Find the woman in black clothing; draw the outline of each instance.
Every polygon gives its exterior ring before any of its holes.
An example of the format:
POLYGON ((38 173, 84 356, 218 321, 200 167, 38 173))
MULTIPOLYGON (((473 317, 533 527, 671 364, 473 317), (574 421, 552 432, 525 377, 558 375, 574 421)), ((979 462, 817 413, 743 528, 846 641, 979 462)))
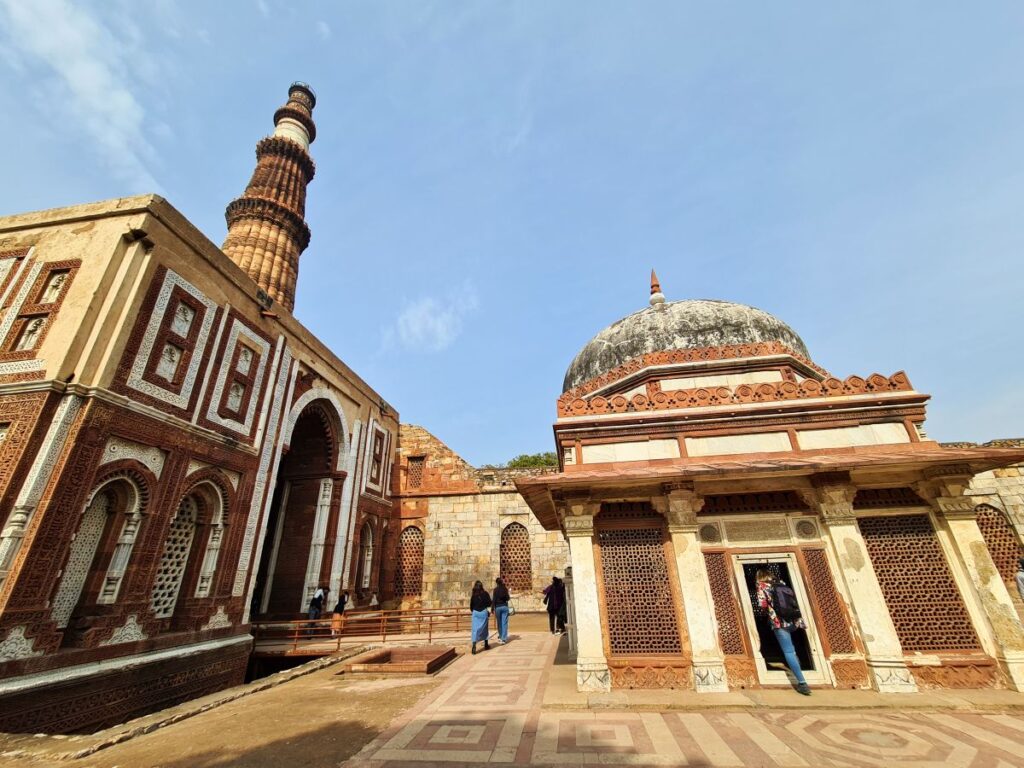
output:
POLYGON ((488 622, 489 614, 488 610, 492 604, 490 596, 483 587, 482 583, 478 579, 473 587, 470 603, 472 618, 471 650, 472 654, 476 654, 476 645, 478 641, 483 640, 485 650, 489 649, 488 636, 488 622))
POLYGON ((493 604, 499 638, 499 643, 504 644, 508 641, 509 604, 510 598, 510 594, 502 578, 498 577, 496 580, 496 585, 493 592, 493 604))

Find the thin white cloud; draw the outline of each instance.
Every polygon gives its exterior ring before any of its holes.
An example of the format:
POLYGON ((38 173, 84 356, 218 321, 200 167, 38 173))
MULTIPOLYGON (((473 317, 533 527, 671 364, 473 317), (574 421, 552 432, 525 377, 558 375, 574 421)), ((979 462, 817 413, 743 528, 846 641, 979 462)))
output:
POLYGON ((477 295, 471 284, 467 282, 460 289, 442 297, 427 296, 418 298, 406 304, 399 314, 393 326, 385 331, 385 339, 387 343, 397 342, 408 349, 424 352, 439 352, 449 348, 462 333, 466 316, 478 308, 477 295))
POLYGON ((330 26, 323 20, 316 21, 316 29, 322 40, 328 40, 332 34, 330 26))
POLYGON ((256 0, 256 4, 261 14, 265 18, 269 18, 271 14, 269 4, 264 0, 256 0))
POLYGON ((140 71, 137 57, 140 52, 130 37, 138 30, 132 25, 118 24, 117 33, 86 5, 63 0, 35 0, 28 2, 0 0, 0 44, 5 50, 5 59, 24 72, 39 69, 39 86, 50 98, 35 101, 47 121, 63 130, 80 131, 102 157, 112 173, 139 191, 159 191, 159 186, 147 166, 154 153, 145 136, 146 111, 131 89, 140 77, 151 78, 154 72, 140 71))

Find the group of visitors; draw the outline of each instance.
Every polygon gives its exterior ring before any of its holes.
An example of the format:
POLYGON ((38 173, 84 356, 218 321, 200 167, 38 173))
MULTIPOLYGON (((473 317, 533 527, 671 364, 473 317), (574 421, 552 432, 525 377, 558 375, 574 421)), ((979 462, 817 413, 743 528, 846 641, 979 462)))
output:
POLYGON ((476 655, 478 642, 482 641, 484 651, 490 648, 488 635, 489 609, 493 607, 498 630, 499 643, 504 644, 508 642, 508 626, 511 607, 511 596, 502 578, 498 577, 495 582, 493 597, 484 589, 482 582, 478 580, 474 583, 470 600, 470 607, 472 616, 471 629, 471 653, 476 655))
MULTIPOLYGON (((484 651, 490 649, 488 633, 489 609, 493 608, 497 626, 499 644, 508 643, 508 632, 509 618, 514 612, 509 591, 503 579, 498 577, 492 594, 488 593, 481 581, 477 580, 473 585, 470 601, 470 608, 472 616, 471 633, 471 654, 477 654, 477 642, 482 642, 484 651)), ((566 618, 566 600, 564 583, 559 577, 553 576, 552 583, 543 590, 543 602, 546 606, 549 619, 549 627, 552 634, 561 634, 565 632, 566 618)))

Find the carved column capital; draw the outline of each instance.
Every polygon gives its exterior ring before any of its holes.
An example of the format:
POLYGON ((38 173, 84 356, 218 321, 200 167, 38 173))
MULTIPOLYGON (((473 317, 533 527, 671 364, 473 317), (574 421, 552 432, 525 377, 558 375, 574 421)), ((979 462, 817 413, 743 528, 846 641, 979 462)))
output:
POLYGON ((662 485, 662 495, 651 497, 651 504, 654 509, 665 517, 669 527, 670 532, 686 532, 695 531, 697 526, 697 515, 703 507, 705 502, 704 497, 695 491, 692 483, 685 483, 680 482, 662 485))
POLYGON ((581 515, 570 515, 564 518, 563 524, 566 537, 570 538, 575 537, 592 537, 594 533, 594 519, 592 515, 581 515))
POLYGON ((936 470, 943 468, 931 468, 932 478, 912 484, 913 488, 918 495, 929 503, 932 508, 941 515, 948 518, 965 519, 972 519, 976 517, 976 509, 977 503, 974 498, 963 495, 969 486, 972 476, 964 475, 935 475, 936 470))
POLYGON ((856 486, 849 482, 833 482, 841 478, 821 477, 812 478, 812 487, 803 489, 797 491, 806 504, 819 514, 824 522, 829 525, 851 523, 855 520, 853 503, 857 490, 856 486))

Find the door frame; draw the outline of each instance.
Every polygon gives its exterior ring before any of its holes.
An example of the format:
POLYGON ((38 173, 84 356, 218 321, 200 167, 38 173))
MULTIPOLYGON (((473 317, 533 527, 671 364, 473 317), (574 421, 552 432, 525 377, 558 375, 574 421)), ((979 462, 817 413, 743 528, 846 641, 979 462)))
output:
POLYGON ((733 573, 740 598, 741 610, 760 684, 764 686, 791 686, 787 672, 769 669, 763 656, 759 651, 760 641, 743 570, 743 564, 770 562, 780 562, 786 564, 790 574, 791 586, 796 594, 799 605, 805 608, 802 612, 805 623, 810 655, 814 661, 816 670, 803 670, 806 681, 812 685, 833 685, 831 671, 819 637, 809 596, 804 584, 804 577, 795 551, 769 551, 752 553, 731 553, 733 573))

